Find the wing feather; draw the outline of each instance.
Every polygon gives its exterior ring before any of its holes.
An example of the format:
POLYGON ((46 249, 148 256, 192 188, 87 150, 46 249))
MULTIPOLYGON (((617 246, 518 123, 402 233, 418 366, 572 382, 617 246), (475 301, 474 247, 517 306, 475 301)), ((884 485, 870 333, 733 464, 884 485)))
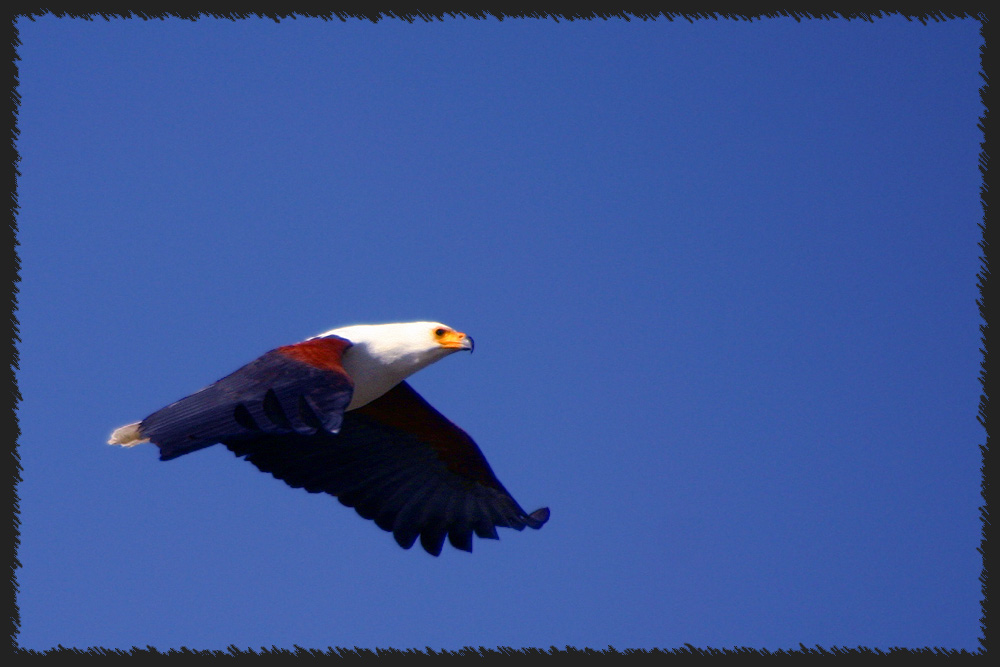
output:
POLYGON ((343 415, 353 393, 353 382, 341 365, 341 355, 352 344, 343 338, 328 336, 272 350, 211 385, 146 417, 139 425, 139 434, 159 447, 161 460, 168 460, 215 443, 257 437, 262 434, 290 434, 309 435, 323 431, 334 433, 339 430, 343 415))
MULTIPOLYGON (((235 453, 292 486, 336 496, 341 502, 392 535, 399 545, 409 549, 419 537, 423 550, 437 556, 446 538, 456 549, 472 551, 472 533, 484 539, 498 539, 496 526, 520 529, 525 527, 540 528, 548 518, 547 508, 528 515, 498 480, 475 441, 423 400, 405 381, 376 400, 356 410, 344 413, 339 433, 320 431, 307 435, 292 429, 280 434, 266 432, 222 441, 235 453)), ((275 392, 282 406, 281 393, 275 392)))

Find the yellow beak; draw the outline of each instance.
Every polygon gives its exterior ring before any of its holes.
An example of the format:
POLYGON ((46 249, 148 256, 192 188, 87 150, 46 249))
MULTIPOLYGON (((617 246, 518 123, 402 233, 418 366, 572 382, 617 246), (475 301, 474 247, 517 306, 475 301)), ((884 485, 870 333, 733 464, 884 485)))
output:
POLYGON ((473 351, 474 346, 474 342, 471 337, 464 333, 456 331, 447 331, 438 339, 441 346, 449 349, 460 350, 466 350, 473 351))

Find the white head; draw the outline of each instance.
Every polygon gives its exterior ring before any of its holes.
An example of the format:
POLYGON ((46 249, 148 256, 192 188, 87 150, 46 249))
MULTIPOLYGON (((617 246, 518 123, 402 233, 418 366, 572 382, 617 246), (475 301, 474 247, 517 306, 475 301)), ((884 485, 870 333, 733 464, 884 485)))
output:
POLYGON ((325 332, 321 336, 336 335, 353 342, 352 347, 345 351, 343 361, 345 369, 355 382, 354 397, 348 409, 353 409, 373 400, 415 372, 455 352, 464 350, 473 351, 473 341, 471 337, 448 326, 437 322, 411 322, 403 323, 346 326, 325 332))
POLYGON ((372 325, 356 325, 338 328, 327 332, 321 335, 336 335, 351 341, 355 348, 362 348, 370 355, 388 364, 403 362, 421 368, 454 352, 464 350, 472 351, 473 343, 472 338, 443 324, 436 322, 410 322, 372 325))

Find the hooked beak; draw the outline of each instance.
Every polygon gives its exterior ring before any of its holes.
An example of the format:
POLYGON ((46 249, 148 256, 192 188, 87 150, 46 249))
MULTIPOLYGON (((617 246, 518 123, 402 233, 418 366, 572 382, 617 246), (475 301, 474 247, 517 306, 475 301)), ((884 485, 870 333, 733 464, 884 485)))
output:
POLYGON ((445 348, 458 351, 463 350, 473 351, 474 347, 474 343, 473 338, 464 333, 456 331, 449 331, 440 338, 440 345, 445 348))

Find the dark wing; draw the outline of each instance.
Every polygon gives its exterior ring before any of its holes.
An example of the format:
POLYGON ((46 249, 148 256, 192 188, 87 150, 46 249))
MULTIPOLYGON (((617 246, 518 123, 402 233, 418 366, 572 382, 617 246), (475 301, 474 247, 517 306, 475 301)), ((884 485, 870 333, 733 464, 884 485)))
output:
POLYGON ((438 556, 446 536, 455 548, 471 552, 473 532, 481 538, 497 539, 496 526, 521 530, 526 526, 539 529, 550 517, 547 507, 528 515, 497 479, 476 443, 403 382, 375 401, 345 414, 339 433, 271 435, 223 441, 230 450, 293 487, 331 494, 394 536, 398 544, 408 550, 418 537, 425 551, 438 556))
POLYGON ((348 340, 334 336, 326 336, 275 349, 211 385, 146 417, 139 425, 140 435, 159 446, 161 460, 168 460, 219 442, 270 435, 335 433, 340 429, 344 413, 353 393, 353 383, 341 365, 342 352, 352 345, 348 340))

